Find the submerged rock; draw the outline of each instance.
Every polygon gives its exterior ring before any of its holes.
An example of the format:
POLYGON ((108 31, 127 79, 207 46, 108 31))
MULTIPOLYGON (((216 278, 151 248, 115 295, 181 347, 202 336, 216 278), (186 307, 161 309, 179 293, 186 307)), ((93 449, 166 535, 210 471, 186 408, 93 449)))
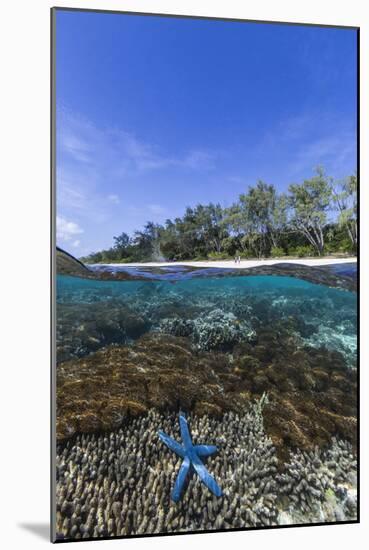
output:
POLYGON ((58 247, 56 247, 56 270, 58 275, 69 275, 81 277, 86 278, 95 278, 94 274, 87 266, 70 254, 58 247))
POLYGON ((142 277, 136 277, 126 272, 114 272, 108 269, 100 270, 94 270, 79 260, 69 253, 58 247, 56 247, 56 271, 58 275, 67 275, 86 279, 105 280, 140 280, 142 277))

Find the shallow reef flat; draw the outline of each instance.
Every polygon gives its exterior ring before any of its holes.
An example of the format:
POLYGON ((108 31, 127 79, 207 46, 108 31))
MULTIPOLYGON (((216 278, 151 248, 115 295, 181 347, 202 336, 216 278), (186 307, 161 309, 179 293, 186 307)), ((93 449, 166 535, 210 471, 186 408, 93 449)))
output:
POLYGON ((99 434, 80 434, 57 445, 57 504, 56 527, 57 539, 81 539, 91 537, 116 536, 240 528, 263 526, 356 520, 357 508, 356 479, 356 460, 351 445, 346 441, 333 439, 322 449, 316 447, 309 451, 292 451, 284 461, 279 458, 272 440, 265 432, 263 420, 263 407, 268 405, 264 395, 259 401, 252 404, 241 414, 227 412, 217 419, 206 414, 190 414, 188 418, 194 443, 206 441, 218 446, 218 453, 209 458, 206 465, 210 473, 215 476, 223 491, 223 496, 218 498, 201 484, 197 476, 189 475, 188 484, 181 500, 177 504, 170 500, 170 495, 181 461, 159 439, 157 430, 162 429, 178 441, 179 435, 176 413, 160 413, 153 409, 140 416, 128 419, 119 429, 99 434))
POLYGON ((261 276, 169 282, 105 282, 84 280, 74 277, 58 278, 57 331, 57 359, 58 363, 93 352, 109 344, 123 344, 132 343, 145 333, 160 332, 179 336, 190 337, 194 348, 202 350, 231 351, 236 344, 256 340, 259 329, 267 326, 274 327, 276 323, 288 325, 291 336, 299 337, 302 343, 315 347, 324 347, 338 351, 344 355, 349 367, 356 366, 356 293, 311 284, 301 280, 285 277, 261 276))
POLYGON ((123 272, 121 281, 117 274, 91 272, 84 278, 79 265, 73 264, 76 276, 58 276, 57 288, 57 538, 73 539, 95 537, 240 528, 274 525, 356 520, 356 451, 357 419, 356 308, 355 280, 302 266, 267 266, 248 272, 247 276, 206 273, 192 268, 173 275, 169 268, 133 275, 123 272), (158 438, 159 429, 178 440, 178 411, 187 414, 194 443, 216 444, 220 451, 207 459, 206 467, 220 485, 225 496, 217 499, 193 475, 180 501, 176 504, 169 499, 181 462, 158 438))
POLYGON ((266 430, 281 457, 290 449, 297 448, 308 450, 328 443, 336 435, 356 445, 356 369, 348 369, 342 354, 322 348, 299 347, 288 332, 273 330, 259 330, 257 342, 238 344, 231 353, 199 351, 194 349, 189 338, 157 333, 145 334, 132 345, 121 346, 111 345, 85 357, 61 363, 57 368, 57 435, 59 440, 67 439, 78 433, 100 432, 119 428, 129 417, 144 415, 151 409, 176 412, 180 409, 200 415, 207 414, 213 417, 220 417, 228 411, 240 412, 266 391, 270 400, 264 411, 266 430))

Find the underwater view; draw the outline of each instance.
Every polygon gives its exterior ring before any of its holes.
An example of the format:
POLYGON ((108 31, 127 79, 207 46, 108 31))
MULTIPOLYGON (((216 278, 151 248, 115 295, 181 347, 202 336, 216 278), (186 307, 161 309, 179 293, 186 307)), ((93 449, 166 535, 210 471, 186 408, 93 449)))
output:
POLYGON ((357 411, 356 394, 356 264, 345 264, 344 275, 339 267, 295 269, 294 277, 279 264, 266 270, 269 274, 255 274, 250 270, 181 267, 142 268, 91 266, 88 277, 59 274, 57 280, 57 538, 62 539, 194 531, 355 520, 357 512, 356 433, 357 411))
POLYGON ((357 213, 358 165, 357 107, 358 29, 351 27, 174 16, 53 8, 52 125, 53 292, 52 365, 51 542, 167 534, 180 534, 290 526, 358 522, 358 436, 357 264, 359 231, 357 213))

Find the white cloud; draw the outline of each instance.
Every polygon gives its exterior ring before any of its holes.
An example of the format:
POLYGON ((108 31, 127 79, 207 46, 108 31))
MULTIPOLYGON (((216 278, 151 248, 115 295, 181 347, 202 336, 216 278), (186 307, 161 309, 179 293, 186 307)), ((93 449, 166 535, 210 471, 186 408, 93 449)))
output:
POLYGON ((57 185, 58 201, 65 208, 76 210, 84 210, 86 203, 86 196, 83 190, 79 186, 72 184, 68 177, 69 176, 65 177, 66 170, 60 170, 58 174, 57 181, 57 185))
POLYGON ((111 175, 129 176, 144 172, 150 172, 175 167, 183 167, 195 170, 207 170, 215 168, 215 161, 218 155, 210 151, 199 149, 188 150, 174 156, 152 144, 121 128, 110 127, 105 128, 97 126, 88 120, 58 105, 57 143, 59 151, 68 161, 79 164, 81 171, 102 172, 105 176, 107 172, 111 175))
MULTIPOLYGON (((83 233, 83 229, 76 223, 72 221, 67 220, 63 217, 57 216, 56 222, 57 234, 57 239, 61 241, 67 242, 72 240, 76 235, 83 233)), ((79 245, 79 241, 75 240, 72 246, 77 246, 79 245), (76 241, 78 244, 75 245, 76 241)))
POLYGON ((348 132, 342 132, 340 135, 324 136, 311 141, 306 145, 300 147, 290 165, 291 174, 295 174, 304 171, 312 170, 318 165, 322 165, 332 172, 339 173, 345 168, 350 159, 355 158, 356 152, 356 143, 355 134, 348 132))
POLYGON ((112 203, 115 204, 120 204, 120 200, 118 195, 114 194, 111 194, 107 196, 107 200, 112 203))
POLYGON ((269 165, 273 165, 278 172, 279 159, 283 159, 283 165, 281 169, 285 182, 289 183, 297 178, 309 177, 317 165, 323 165, 327 173, 335 177, 340 177, 356 167, 356 129, 353 125, 353 121, 330 112, 319 110, 308 110, 285 117, 275 124, 266 132, 261 140, 257 143, 253 152, 253 157, 259 159, 261 170, 269 165))
MULTIPOLYGON (((146 185, 148 179, 157 178, 159 173, 165 179, 169 175, 174 178, 173 171, 183 171, 204 173, 213 169, 219 154, 195 148, 180 151, 173 154, 163 146, 159 146, 121 128, 100 126, 61 105, 57 105, 57 163, 56 170, 57 212, 60 218, 57 238, 72 247, 79 233, 73 234, 74 229, 82 231, 81 227, 85 228, 83 242, 78 250, 91 245, 91 250, 98 246, 108 246, 105 235, 114 234, 116 225, 121 224, 123 219, 128 231, 132 231, 145 223, 148 216, 155 222, 162 222, 168 214, 165 208, 156 202, 154 197, 147 197, 147 203, 137 204, 138 198, 132 190, 135 186, 146 185)), ((169 143, 168 147, 172 150, 173 144, 169 143)))
POLYGON ((78 248, 80 245, 80 240, 76 239, 78 240, 73 241, 72 245, 74 248, 78 248))
POLYGON ((152 214, 158 215, 165 214, 166 210, 167 209, 158 204, 149 204, 147 208, 152 214))
POLYGON ((67 130, 67 131, 60 133, 61 143, 61 147, 71 155, 76 160, 82 162, 90 162, 91 158, 90 155, 90 151, 88 143, 74 133, 67 130))
POLYGON ((215 168, 215 162, 216 156, 212 153, 206 151, 200 150, 194 150, 189 153, 185 158, 182 164, 187 167, 195 170, 202 169, 211 170, 215 168))

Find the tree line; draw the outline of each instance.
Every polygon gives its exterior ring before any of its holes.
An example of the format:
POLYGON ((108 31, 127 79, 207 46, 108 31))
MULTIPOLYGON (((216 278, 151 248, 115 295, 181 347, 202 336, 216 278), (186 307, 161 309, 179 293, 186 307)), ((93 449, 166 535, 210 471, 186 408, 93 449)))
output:
POLYGON ((111 248, 94 253, 82 259, 88 263, 109 262, 132 262, 174 260, 224 259, 239 256, 243 258, 255 258, 290 256, 318 256, 335 253, 356 253, 357 245, 357 178, 355 174, 338 181, 328 177, 322 168, 318 167, 313 177, 298 184, 291 184, 286 193, 278 193, 274 185, 260 181, 238 197, 237 201, 225 209, 219 204, 210 203, 206 205, 199 204, 193 208, 187 207, 183 216, 167 220, 163 225, 148 221, 142 230, 138 230, 131 236, 123 232, 114 238, 114 243, 111 248))

